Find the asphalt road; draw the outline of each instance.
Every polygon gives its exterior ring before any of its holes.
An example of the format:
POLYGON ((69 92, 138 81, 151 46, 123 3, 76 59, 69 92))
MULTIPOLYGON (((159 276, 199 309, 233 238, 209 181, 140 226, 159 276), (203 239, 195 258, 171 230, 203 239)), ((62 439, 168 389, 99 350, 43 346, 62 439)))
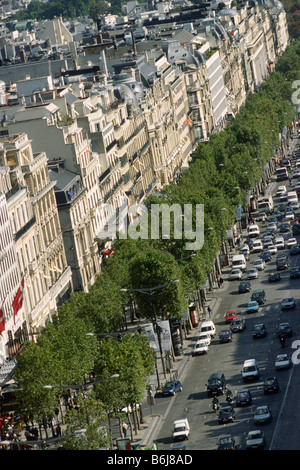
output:
MULTIPOLYGON (((217 333, 212 342, 207 355, 194 357, 188 362, 182 391, 173 398, 163 398, 160 406, 169 408, 155 438, 160 450, 171 450, 173 443, 172 432, 174 419, 188 418, 191 430, 190 437, 185 443, 188 450, 216 450, 217 437, 228 432, 234 436, 239 449, 245 449, 245 440, 248 432, 257 428, 253 421, 253 412, 257 406, 266 404, 271 407, 273 418, 271 423, 258 427, 265 432, 266 442, 265 449, 280 450, 296 450, 300 448, 300 403, 298 398, 300 393, 300 364, 295 364, 288 370, 275 371, 274 362, 277 355, 283 352, 291 354, 296 352, 292 347, 293 342, 300 339, 300 300, 299 295, 300 279, 290 279, 289 270, 281 272, 281 280, 276 283, 268 283, 268 273, 276 269, 275 255, 266 265, 265 271, 261 272, 258 279, 251 281, 252 290, 264 288, 267 300, 258 313, 250 314, 245 313, 245 305, 250 299, 250 293, 237 294, 238 281, 231 281, 227 290, 219 294, 222 298, 214 317, 217 333), (210 374, 221 370, 225 375, 229 388, 235 395, 237 391, 246 388, 251 391, 253 399, 252 405, 240 408, 234 403, 236 418, 233 423, 219 425, 216 414, 211 407, 212 400, 206 395, 206 384, 210 374), (233 309, 246 320, 246 331, 234 334, 233 343, 219 344, 218 333, 225 327, 224 312, 233 309), (261 375, 259 380, 245 384, 242 379, 241 371, 244 360, 255 358, 259 366, 261 375), (282 321, 289 321, 293 328, 293 336, 287 340, 286 346, 283 350, 276 335, 276 327, 282 321), (265 396, 263 390, 264 378, 275 375, 281 387, 279 393, 265 396), (268 333, 265 338, 252 339, 252 325, 264 321, 268 333), (296 300, 296 309, 282 312, 280 304, 282 297, 293 296, 296 300)), ((300 255, 290 257, 291 266, 300 265, 300 255)), ((251 267, 254 260, 258 258, 258 254, 251 254, 246 269, 251 267)), ((220 403, 225 403, 225 397, 219 397, 220 403)), ((288 182, 278 184, 289 186, 288 182)), ((300 242, 299 235, 296 241, 300 242)), ((274 202, 279 202, 275 197, 274 202)))

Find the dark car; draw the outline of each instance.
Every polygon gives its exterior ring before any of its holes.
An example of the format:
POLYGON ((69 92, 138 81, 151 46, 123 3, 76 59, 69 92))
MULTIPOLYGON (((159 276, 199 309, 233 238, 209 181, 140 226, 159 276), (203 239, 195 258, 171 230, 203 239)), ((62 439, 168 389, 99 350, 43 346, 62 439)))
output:
POLYGON ((289 267, 289 262, 287 258, 279 258, 276 262, 277 271, 278 270, 287 270, 289 267))
POLYGON ((300 245, 298 244, 293 246, 292 246, 290 250, 290 255, 296 255, 300 254, 300 245))
POLYGON ((261 323, 253 325, 252 336, 254 339, 264 337, 268 334, 267 333, 266 327, 264 323, 261 323))
POLYGON ((300 225, 299 223, 295 223, 294 225, 293 223, 292 230, 294 236, 300 235, 300 225))
POLYGON ((263 290, 257 290, 253 292, 251 296, 251 301, 256 301, 259 305, 263 304, 266 300, 265 291, 263 290))
POLYGON ((244 389, 239 391, 238 392, 236 398, 236 405, 237 407, 242 406, 247 406, 252 404, 252 398, 251 393, 248 389, 244 389))
POLYGON ((279 232, 281 233, 285 233, 289 231, 290 229, 290 224, 286 222, 281 224, 280 224, 279 228, 279 232))
POLYGON ((272 393, 276 393, 279 392, 280 388, 278 381, 276 377, 269 377, 265 379, 264 384, 264 394, 272 393))
POLYGON ((300 267, 296 266, 294 267, 292 267, 290 271, 290 278, 292 279, 299 278, 300 276, 300 267))
POLYGON ((243 293, 250 292, 251 290, 251 283, 247 281, 243 281, 239 284, 238 291, 239 293, 243 293))
POLYGON ((217 445, 217 450, 235 450, 236 446, 234 437, 232 435, 228 434, 227 435, 223 435, 218 438, 217 445))
POLYGON ((220 331, 219 335, 219 339, 220 343, 222 343, 231 342, 233 338, 232 337, 232 331, 229 329, 225 330, 220 331))
POLYGON ((224 394, 224 393, 226 386, 226 382, 224 374, 222 372, 218 372, 211 375, 206 386, 207 386, 207 396, 210 397, 222 394, 224 394))
POLYGON ((164 386, 162 388, 162 394, 165 395, 175 395, 176 392, 181 391, 182 391, 182 385, 180 381, 178 380, 173 380, 175 381, 170 381, 166 382, 164 386))
POLYGON ((268 260, 269 262, 272 258, 272 255, 270 251, 266 250, 267 251, 264 251, 258 256, 262 259, 267 262, 268 260))
POLYGON ((279 272, 271 272, 270 274, 269 272, 268 278, 269 282, 276 282, 280 280, 281 278, 281 276, 279 272))
POLYGON ((283 336, 288 337, 292 336, 292 329, 291 325, 287 322, 283 322, 281 323, 280 323, 277 329, 277 336, 279 337, 283 336))
POLYGON ((230 405, 222 405, 219 412, 218 419, 219 424, 227 423, 231 421, 232 422, 234 421, 235 417, 235 415, 233 407, 230 405))
POLYGON ((243 331, 246 327, 246 324, 245 319, 241 318, 242 319, 237 319, 233 320, 233 321, 230 328, 232 329, 230 330, 234 333, 243 331))

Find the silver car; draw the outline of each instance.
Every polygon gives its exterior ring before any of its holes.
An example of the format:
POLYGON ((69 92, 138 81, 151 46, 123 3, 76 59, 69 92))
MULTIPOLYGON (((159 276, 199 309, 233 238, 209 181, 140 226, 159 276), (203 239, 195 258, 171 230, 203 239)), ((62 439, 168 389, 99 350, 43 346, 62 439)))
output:
POLYGON ((255 411, 254 416, 254 423, 257 424, 261 424, 270 423, 272 419, 272 413, 270 407, 266 405, 262 405, 264 406, 258 406, 255 411))
POLYGON ((265 439, 264 432, 260 430, 255 430, 249 432, 246 438, 246 449, 252 449, 263 448, 265 444, 265 439))

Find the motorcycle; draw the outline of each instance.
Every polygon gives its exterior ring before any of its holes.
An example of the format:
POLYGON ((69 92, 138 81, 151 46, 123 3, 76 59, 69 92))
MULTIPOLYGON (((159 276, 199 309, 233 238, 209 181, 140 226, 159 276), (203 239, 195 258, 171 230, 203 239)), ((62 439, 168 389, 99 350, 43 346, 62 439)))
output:
POLYGON ((232 403, 233 401, 233 396, 231 391, 230 390, 226 390, 226 400, 228 403, 232 403))
POLYGON ((286 342, 286 340, 284 336, 282 336, 279 338, 281 346, 284 347, 286 342))
POLYGON ((214 398, 212 402, 212 406, 213 410, 217 413, 219 409, 219 403, 217 398, 214 398))

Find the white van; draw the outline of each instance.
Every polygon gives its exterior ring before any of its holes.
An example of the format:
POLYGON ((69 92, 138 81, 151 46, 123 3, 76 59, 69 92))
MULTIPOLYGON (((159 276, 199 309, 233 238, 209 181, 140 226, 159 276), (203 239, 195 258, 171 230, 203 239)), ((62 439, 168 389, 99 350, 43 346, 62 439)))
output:
POLYGON ((238 255, 234 255, 232 259, 232 268, 236 269, 236 268, 241 270, 244 271, 246 270, 246 266, 247 266, 246 262, 246 258, 245 258, 244 254, 240 254, 238 255))
POLYGON ((253 224, 249 226, 248 231, 248 236, 251 238, 256 237, 260 235, 260 231, 258 226, 257 224, 253 224))
POLYGON ((255 359, 251 359, 244 361, 242 372, 242 376, 244 381, 255 379, 257 379, 259 377, 260 373, 255 359))
POLYGON ((213 337, 216 333, 215 325, 214 325, 213 321, 209 320, 202 322, 200 329, 200 333, 206 333, 213 337))
POLYGON ((292 191, 288 192, 287 196, 287 200, 288 204, 292 203, 293 202, 298 202, 298 196, 296 191, 292 191))

